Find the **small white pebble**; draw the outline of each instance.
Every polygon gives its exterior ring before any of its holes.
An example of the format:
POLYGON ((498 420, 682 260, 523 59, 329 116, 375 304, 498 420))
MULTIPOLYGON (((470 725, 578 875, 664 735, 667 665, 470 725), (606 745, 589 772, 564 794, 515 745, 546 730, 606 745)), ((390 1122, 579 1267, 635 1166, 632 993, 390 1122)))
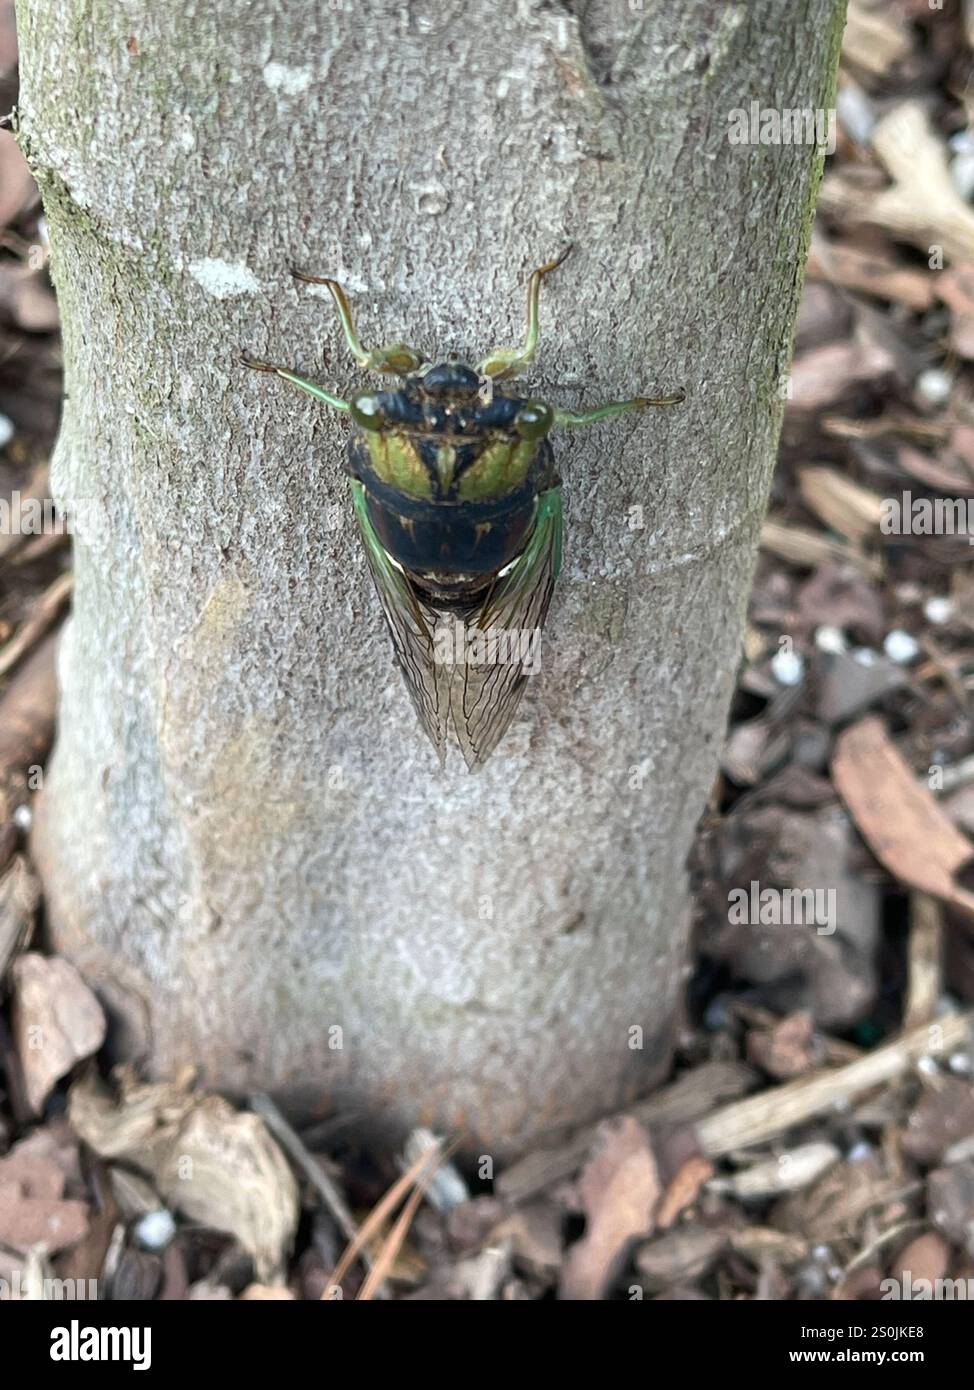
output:
POLYGON ((861 665, 869 667, 875 665, 878 659, 878 654, 870 648, 857 648, 852 654, 855 661, 861 665))
POLYGON ((943 405, 949 400, 953 386, 953 375, 939 368, 929 368, 918 375, 916 382, 916 387, 920 395, 931 405, 943 405))
POLYGON ((956 190, 966 201, 974 192, 974 155, 968 150, 957 155, 950 163, 950 176, 956 190))
POLYGON ((859 1141, 850 1148, 847 1157, 849 1162, 862 1162, 873 1156, 874 1152, 873 1146, 864 1141, 859 1141))
POLYGON ((783 649, 777 652, 771 661, 771 671, 775 678, 781 685, 790 687, 799 684, 804 674, 804 663, 800 655, 791 650, 783 649))
POLYGON ((971 1070, 971 1058, 969 1054, 963 1051, 952 1053, 948 1060, 948 1066, 950 1071, 956 1074, 963 1075, 969 1074, 971 1070))
POLYGON ((33 818, 32 807, 28 804, 24 803, 17 806, 14 810, 12 816, 13 822, 18 829, 25 833, 29 832, 32 827, 33 818))
POLYGON ((15 427, 12 421, 5 414, 0 414, 0 448, 4 447, 13 439, 15 432, 15 427))
POLYGON ((891 661, 901 665, 909 664, 916 659, 920 652, 920 645, 912 635, 902 629, 894 629, 887 634, 884 640, 884 651, 891 661))
POLYGON ((947 623, 954 615, 955 609, 954 600, 947 596, 931 596, 924 605, 923 612, 928 621, 937 625, 947 623))
POLYGON ((839 90, 835 100, 837 116, 843 128, 852 140, 861 145, 869 145, 875 122, 875 110, 872 103, 859 87, 850 83, 839 90))
POLYGON ((176 1223, 171 1213, 165 1209, 159 1209, 148 1213, 139 1220, 135 1227, 135 1237, 143 1247, 150 1250, 161 1250, 170 1243, 176 1232, 176 1223))
POLYGON ((823 625, 816 629, 814 638, 816 646, 823 651, 837 655, 845 653, 849 647, 843 630, 833 625, 823 625))
POLYGON ((939 1068, 935 1059, 929 1056, 922 1056, 916 1063, 917 1070, 926 1075, 933 1076, 939 1074, 939 1068))

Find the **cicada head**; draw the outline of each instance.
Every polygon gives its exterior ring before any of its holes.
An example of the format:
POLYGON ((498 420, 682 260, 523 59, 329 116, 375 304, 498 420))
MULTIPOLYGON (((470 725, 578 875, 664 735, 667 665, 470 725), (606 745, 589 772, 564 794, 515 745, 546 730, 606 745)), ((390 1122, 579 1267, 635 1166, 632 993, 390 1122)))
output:
POLYGON ((436 502, 490 502, 515 492, 529 482, 546 487, 549 477, 536 476, 536 464, 550 462, 550 451, 541 447, 554 422, 554 410, 543 400, 503 393, 489 379, 457 361, 451 360, 429 366, 407 377, 400 391, 364 392, 350 400, 350 414, 355 428, 351 447, 352 471, 368 484, 368 474, 410 496, 436 502))

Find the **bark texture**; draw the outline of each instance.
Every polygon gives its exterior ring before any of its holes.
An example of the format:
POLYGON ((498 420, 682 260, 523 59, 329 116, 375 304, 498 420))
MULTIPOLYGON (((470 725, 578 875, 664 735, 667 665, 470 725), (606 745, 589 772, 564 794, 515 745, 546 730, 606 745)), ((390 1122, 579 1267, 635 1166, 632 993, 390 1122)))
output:
POLYGON ((76 545, 77 597, 61 655, 62 725, 35 835, 56 946, 80 963, 118 1014, 117 1046, 161 1073, 193 1060, 214 1085, 267 1087, 317 1106, 349 1098, 396 1124, 423 1116, 499 1150, 623 1102, 665 1065, 687 937, 684 861, 716 767, 780 420, 782 392, 821 156, 812 146, 734 146, 727 141, 731 108, 830 106, 842 0, 523 3, 232 0, 21 2, 21 138, 43 190, 64 324, 68 396, 54 474, 63 500, 100 509, 76 545), (543 672, 486 772, 470 777, 458 754, 441 774, 405 697, 358 545, 341 465, 345 425, 280 382, 237 367, 241 346, 348 391, 359 381, 327 304, 288 279, 289 262, 344 280, 367 344, 404 337, 431 352, 477 356, 520 335, 526 273, 571 240, 575 255, 544 287, 536 387, 568 406, 683 384, 688 403, 560 440, 567 509, 567 559, 545 638, 543 672))

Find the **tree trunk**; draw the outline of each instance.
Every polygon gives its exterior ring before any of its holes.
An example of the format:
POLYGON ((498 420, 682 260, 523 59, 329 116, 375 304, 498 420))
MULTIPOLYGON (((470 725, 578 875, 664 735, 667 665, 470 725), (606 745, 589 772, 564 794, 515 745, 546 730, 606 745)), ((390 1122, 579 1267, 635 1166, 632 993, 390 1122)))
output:
POLYGON ((67 394, 54 486, 79 523, 75 611, 61 648, 61 730, 35 830, 55 945, 84 969, 117 1015, 116 1047, 159 1073, 195 1061, 210 1085, 272 1088, 296 1106, 348 1103, 397 1125, 424 1118, 501 1151, 623 1103, 665 1067, 687 944, 685 859, 716 768, 780 421, 793 326, 822 155, 815 147, 730 143, 731 109, 829 107, 842 22, 842 0, 535 3, 273 0, 75 5, 73 17, 45 0, 21 0, 21 139, 44 194, 65 337, 67 394), (457 755, 440 772, 401 686, 356 535, 342 463, 346 423, 277 380, 239 367, 243 346, 347 392, 360 384, 328 305, 288 278, 289 263, 343 280, 367 344, 403 337, 440 356, 456 348, 467 361, 520 334, 526 273, 572 240, 575 253, 542 290, 542 341, 533 381, 565 406, 685 386, 687 403, 555 440, 566 499, 566 560, 544 640, 544 671, 486 771, 471 777, 457 755))

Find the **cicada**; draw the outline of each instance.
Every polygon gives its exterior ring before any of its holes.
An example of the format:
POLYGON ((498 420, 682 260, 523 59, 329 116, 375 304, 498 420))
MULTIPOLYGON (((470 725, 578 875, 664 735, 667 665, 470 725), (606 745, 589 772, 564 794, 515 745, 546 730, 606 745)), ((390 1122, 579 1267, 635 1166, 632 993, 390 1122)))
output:
POLYGON ((521 347, 493 349, 474 369, 453 358, 435 363, 401 341, 368 351, 360 342, 346 294, 336 280, 291 270, 297 280, 328 287, 352 356, 363 370, 401 378, 400 389, 365 391, 346 400, 290 369, 243 355, 246 366, 279 376, 351 419, 346 459, 355 517, 401 673, 421 724, 443 764, 448 744, 457 743, 470 770, 482 767, 512 722, 527 681, 539 666, 538 646, 562 560, 563 532, 561 487, 549 438, 554 428, 579 428, 631 410, 680 403, 685 393, 608 402, 580 414, 555 407, 541 397, 516 394, 498 386, 520 375, 534 360, 539 340, 539 293, 542 279, 564 261, 567 251, 534 271, 528 282, 526 328, 521 347))

